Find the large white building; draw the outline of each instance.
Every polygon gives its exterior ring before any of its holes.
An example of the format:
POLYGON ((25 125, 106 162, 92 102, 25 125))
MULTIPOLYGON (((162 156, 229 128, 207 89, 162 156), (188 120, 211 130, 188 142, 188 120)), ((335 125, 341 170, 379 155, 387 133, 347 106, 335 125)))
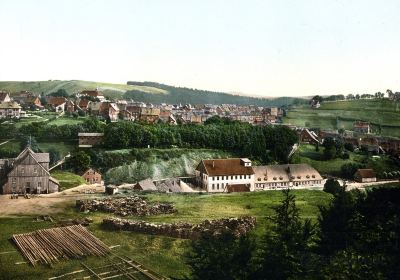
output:
POLYGON ((0 119, 19 119, 21 114, 21 107, 17 102, 13 101, 10 101, 6 102, 0 102, 0 119))
POLYGON ((296 188, 300 188, 323 187, 323 179, 317 170, 307 164, 286 164, 284 165, 277 165, 257 166, 253 167, 255 174, 254 180, 255 190, 269 190, 273 189, 296 188))
POLYGON ((254 172, 249 159, 245 158, 234 158, 232 159, 216 159, 202 160, 197 167, 195 172, 196 172, 197 183, 209 192, 222 192, 245 191, 254 191, 254 172))
POLYGON ((243 159, 236 158, 232 159, 216 159, 202 160, 196 168, 196 183, 208 192, 237 192, 280 189, 291 188, 318 188, 323 187, 323 179, 317 170, 306 164, 290 164, 280 165, 252 166, 251 161, 246 158, 243 159))

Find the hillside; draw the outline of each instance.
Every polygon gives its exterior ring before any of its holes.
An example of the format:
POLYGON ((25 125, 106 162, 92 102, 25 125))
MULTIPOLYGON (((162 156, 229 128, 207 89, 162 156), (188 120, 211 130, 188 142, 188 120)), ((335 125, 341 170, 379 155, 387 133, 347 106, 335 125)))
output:
POLYGON ((105 96, 114 99, 122 98, 145 102, 158 103, 178 103, 205 104, 209 103, 214 104, 223 104, 225 103, 247 105, 270 106, 275 106, 290 105, 294 103, 302 103, 306 100, 301 98, 285 97, 275 98, 269 99, 235 95, 225 93, 186 88, 172 86, 150 82, 128 82, 128 84, 117 84, 75 80, 64 81, 58 80, 51 80, 49 81, 31 81, 27 82, 21 81, 0 81, 0 90, 4 90, 12 92, 17 92, 25 90, 40 94, 46 95, 59 89, 64 89, 71 95, 79 92, 85 89, 92 89, 97 88, 103 92, 105 96))
POLYGON ((138 86, 145 86, 166 91, 169 96, 155 95, 147 95, 142 92, 136 90, 132 90, 125 93, 125 98, 132 98, 140 100, 144 100, 150 102, 159 103, 166 102, 165 99, 170 103, 174 103, 211 104, 230 104, 247 105, 270 106, 280 106, 306 102, 306 100, 302 98, 287 97, 271 98, 262 98, 239 95, 235 95, 227 93, 202 90, 183 87, 178 87, 152 82, 137 82, 129 81, 127 85, 138 86))
POLYGON ((371 99, 369 100, 357 100, 345 101, 327 102, 323 103, 319 109, 314 109, 304 105, 292 108, 284 119, 284 123, 291 124, 303 127, 305 126, 314 128, 331 129, 351 129, 355 120, 362 120, 371 122, 373 132, 385 136, 389 136, 400 137, 400 104, 384 99, 371 99))

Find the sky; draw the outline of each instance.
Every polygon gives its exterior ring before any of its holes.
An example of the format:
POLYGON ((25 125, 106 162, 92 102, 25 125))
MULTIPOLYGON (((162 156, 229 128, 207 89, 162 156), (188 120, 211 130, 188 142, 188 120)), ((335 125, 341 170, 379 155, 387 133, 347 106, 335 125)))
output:
POLYGON ((70 80, 74 79, 103 82, 125 83, 129 80, 138 81, 152 81, 178 86, 263 96, 300 96, 322 94, 372 93, 389 89, 400 90, 400 76, 398 70, 400 63, 400 30, 400 0, 371 1, 367 0, 279 0, 271 1, 241 0, 108 0, 0 0, 0 81, 70 80))

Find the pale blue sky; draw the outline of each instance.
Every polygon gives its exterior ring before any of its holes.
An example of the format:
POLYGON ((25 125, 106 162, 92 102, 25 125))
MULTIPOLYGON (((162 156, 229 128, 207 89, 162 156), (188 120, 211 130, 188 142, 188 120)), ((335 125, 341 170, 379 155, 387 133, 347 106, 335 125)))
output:
POLYGON ((400 76, 398 70, 400 63, 400 0, 373 1, 281 0, 272 1, 164 0, 114 0, 110 1, 88 0, 0 0, 0 80, 28 80, 73 79, 123 83, 128 80, 153 81, 176 85, 231 92, 240 92, 268 96, 326 94, 371 93, 388 89, 400 90, 400 76))

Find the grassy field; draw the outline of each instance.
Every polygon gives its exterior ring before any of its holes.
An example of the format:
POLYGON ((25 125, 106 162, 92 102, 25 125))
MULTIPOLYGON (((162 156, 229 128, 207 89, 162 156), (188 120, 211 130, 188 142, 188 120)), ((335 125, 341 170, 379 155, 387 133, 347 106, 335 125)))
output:
POLYGON ((5 90, 12 92, 18 92, 24 90, 28 90, 37 93, 43 93, 46 95, 50 93, 54 92, 62 88, 66 90, 70 95, 75 94, 83 90, 88 89, 93 89, 98 88, 103 92, 105 96, 116 97, 121 97, 126 91, 131 90, 136 90, 141 91, 147 93, 158 94, 162 94, 166 93, 164 90, 153 87, 119 84, 86 81, 76 80, 65 81, 55 80, 50 81, 42 81, 22 82, 6 81, 0 82, 0 89, 5 90))
POLYGON ((61 171, 56 171, 51 173, 52 177, 59 181, 60 185, 60 191, 61 191, 78 186, 86 183, 84 179, 80 176, 73 173, 61 171))
MULTIPOLYGON (((259 237, 268 226, 267 217, 273 214, 271 207, 278 204, 283 197, 280 191, 269 191, 256 193, 238 194, 225 194, 209 195, 201 194, 147 194, 143 197, 150 201, 160 201, 171 202, 176 205, 178 212, 173 214, 148 217, 142 219, 154 222, 171 222, 182 221, 198 223, 206 219, 240 216, 245 215, 252 215, 257 217, 257 226, 253 234, 259 237)), ((61 219, 81 217, 90 217, 94 219, 94 223, 89 226, 90 230, 108 245, 121 245, 112 251, 120 256, 128 256, 142 263, 165 276, 174 277, 181 279, 189 274, 188 268, 184 263, 183 257, 189 246, 189 242, 185 240, 159 236, 155 236, 126 232, 114 232, 103 229, 100 224, 102 219, 110 215, 99 213, 91 213, 87 214, 79 213, 73 208, 73 202, 56 206, 65 208, 63 214, 52 216, 56 219, 61 219)), ((42 279, 81 269, 80 261, 83 261, 90 266, 100 266, 108 260, 91 257, 82 260, 63 261, 53 267, 39 266, 34 268, 26 264, 15 265, 15 263, 24 261, 18 251, 6 254, 1 253, 16 250, 10 240, 11 234, 27 232, 37 229, 52 227, 50 222, 34 222, 32 215, 24 217, 8 217, 0 218, 1 231, 0 236, 0 279, 42 279)), ((297 190, 293 192, 295 193, 302 218, 310 218, 315 221, 318 214, 318 206, 328 204, 331 196, 321 191, 297 190)))
POLYGON ((374 133, 379 133, 385 136, 391 136, 400 137, 400 125, 399 121, 400 115, 400 104, 386 100, 355 100, 351 101, 324 102, 319 109, 313 109, 308 106, 302 106, 291 109, 284 119, 284 123, 291 124, 303 127, 316 127, 324 129, 337 129, 342 128, 350 130, 352 129, 354 121, 359 120, 369 121, 373 124, 372 127, 374 133))
POLYGON ((84 122, 87 118, 85 117, 80 117, 76 118, 70 117, 59 117, 59 118, 48 121, 48 125, 55 125, 59 126, 64 125, 76 125, 84 122))
POLYGON ((324 175, 340 176, 341 166, 346 163, 355 163, 364 165, 368 168, 373 168, 378 175, 384 172, 384 171, 388 172, 389 171, 398 170, 399 168, 393 160, 386 156, 382 156, 375 158, 373 158, 365 154, 352 152, 349 152, 350 158, 345 160, 340 158, 332 159, 334 160, 325 161, 323 157, 323 149, 321 146, 318 152, 315 150, 315 146, 307 144, 301 144, 299 148, 296 152, 292 158, 292 163, 306 163, 312 166, 324 175))

